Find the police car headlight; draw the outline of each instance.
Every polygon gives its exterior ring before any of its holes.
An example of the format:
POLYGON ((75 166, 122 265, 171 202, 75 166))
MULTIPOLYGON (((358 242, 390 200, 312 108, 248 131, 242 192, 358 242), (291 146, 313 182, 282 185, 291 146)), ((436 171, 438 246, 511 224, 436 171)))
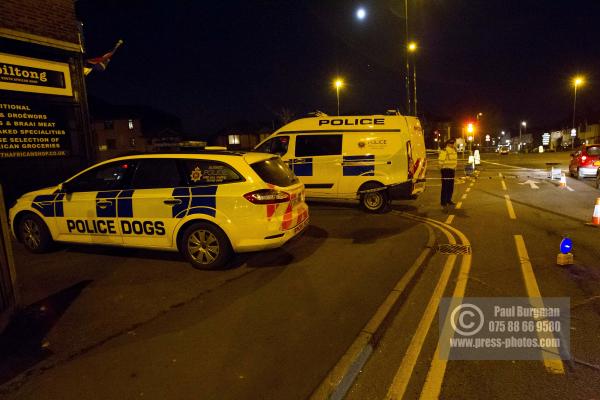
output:
POLYGON ((249 201, 254 204, 272 204, 288 202, 290 201, 290 195, 289 193, 272 189, 263 189, 259 190, 245 194, 244 197, 249 201))

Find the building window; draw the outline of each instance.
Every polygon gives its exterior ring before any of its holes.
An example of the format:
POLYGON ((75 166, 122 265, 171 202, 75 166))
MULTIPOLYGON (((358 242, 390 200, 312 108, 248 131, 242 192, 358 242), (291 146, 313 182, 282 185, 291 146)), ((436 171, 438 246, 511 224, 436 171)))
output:
POLYGON ((113 130, 114 128, 114 121, 110 120, 105 120, 104 123, 104 129, 107 130, 113 130))
POLYGON ((116 148, 116 139, 107 139, 106 142, 106 146, 108 150, 115 150, 116 148))
POLYGON ((131 119, 129 119, 128 122, 128 128, 131 130, 135 129, 134 128, 133 120, 131 119))
POLYGON ((240 144, 240 135, 228 135, 228 144, 233 145, 240 144))
POLYGON ((130 147, 135 148, 136 146, 136 140, 134 136, 132 136, 129 141, 130 143, 130 147))

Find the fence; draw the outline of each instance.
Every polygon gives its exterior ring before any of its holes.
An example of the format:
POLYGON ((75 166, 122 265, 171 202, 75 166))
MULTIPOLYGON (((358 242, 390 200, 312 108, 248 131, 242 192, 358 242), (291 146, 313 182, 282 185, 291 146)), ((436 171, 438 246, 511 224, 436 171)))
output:
POLYGON ((0 184, 0 332, 6 327, 12 314, 17 306, 18 300, 14 260, 12 250, 12 246, 3 192, 0 184))

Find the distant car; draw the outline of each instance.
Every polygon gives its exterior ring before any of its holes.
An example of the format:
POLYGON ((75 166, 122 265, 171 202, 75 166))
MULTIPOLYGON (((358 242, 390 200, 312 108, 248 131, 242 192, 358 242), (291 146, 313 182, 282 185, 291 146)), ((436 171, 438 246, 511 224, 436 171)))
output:
POLYGON ((508 155, 509 153, 509 148, 507 146, 504 146, 500 147, 499 151, 500 155, 508 155))
POLYGON ((9 215, 13 234, 31 252, 38 253, 48 250, 53 241, 77 243, 99 244, 178 251, 196 268, 212 269, 224 266, 234 252, 246 252, 279 247, 300 233, 307 226, 309 219, 308 208, 305 202, 304 186, 280 158, 271 154, 212 151, 198 153, 158 154, 124 157, 111 160, 93 166, 56 186, 24 194, 11 209, 9 215))
POLYGON ((600 144, 587 144, 577 151, 571 154, 571 160, 569 166, 569 171, 571 176, 576 178, 595 177, 597 176, 598 165, 597 163, 600 158, 600 144))

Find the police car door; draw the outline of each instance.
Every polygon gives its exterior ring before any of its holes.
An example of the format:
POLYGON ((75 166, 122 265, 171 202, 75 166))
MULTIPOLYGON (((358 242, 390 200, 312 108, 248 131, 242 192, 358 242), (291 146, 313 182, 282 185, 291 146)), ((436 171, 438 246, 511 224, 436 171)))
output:
POLYGON ((65 193, 62 200, 63 215, 56 218, 57 227, 59 234, 58 240, 73 242, 109 244, 122 244, 121 233, 117 218, 117 209, 127 214, 129 207, 126 199, 122 201, 124 193, 123 186, 135 165, 135 161, 125 160, 101 165, 93 168, 79 175, 65 183, 63 187, 65 193))
POLYGON ((307 197, 336 197, 338 194, 338 186, 342 171, 342 133, 338 134, 298 134, 296 137, 294 158, 292 162, 293 171, 305 185, 307 197))
POLYGON ((183 183, 177 160, 173 158, 143 158, 139 160, 128 187, 131 191, 132 207, 132 215, 120 217, 119 223, 122 229, 123 243, 128 246, 168 248, 173 247, 173 233, 177 221, 173 216, 173 209, 181 205, 183 201, 175 197, 175 192, 183 183))

